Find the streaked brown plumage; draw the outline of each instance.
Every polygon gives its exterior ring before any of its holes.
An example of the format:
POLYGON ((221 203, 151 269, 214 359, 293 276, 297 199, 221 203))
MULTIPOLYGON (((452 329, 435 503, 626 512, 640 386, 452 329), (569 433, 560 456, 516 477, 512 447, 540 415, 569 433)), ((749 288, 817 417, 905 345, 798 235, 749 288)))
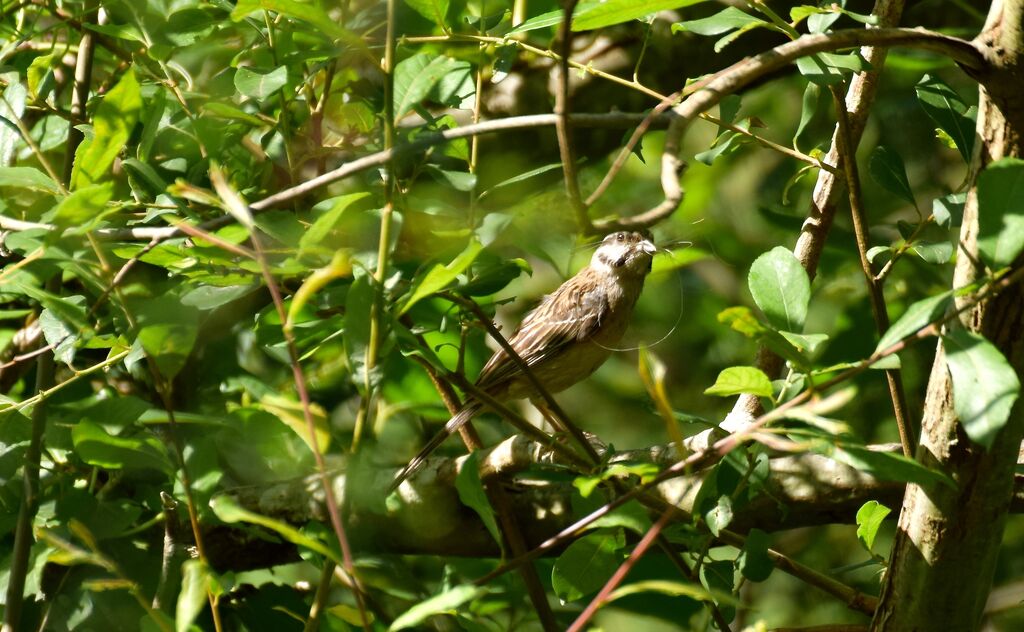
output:
MULTIPOLYGON (((638 232, 617 232, 607 236, 595 252, 590 263, 543 300, 541 304, 527 315, 509 340, 511 346, 531 369, 539 381, 551 393, 562 391, 592 374, 608 357, 627 329, 632 312, 650 270, 655 247, 648 237, 638 232)), ((499 349, 482 369, 476 385, 499 401, 535 397, 539 395, 513 359, 499 349)), ((420 468, 429 454, 481 410, 482 403, 470 399, 446 425, 394 479, 392 490, 420 468)))

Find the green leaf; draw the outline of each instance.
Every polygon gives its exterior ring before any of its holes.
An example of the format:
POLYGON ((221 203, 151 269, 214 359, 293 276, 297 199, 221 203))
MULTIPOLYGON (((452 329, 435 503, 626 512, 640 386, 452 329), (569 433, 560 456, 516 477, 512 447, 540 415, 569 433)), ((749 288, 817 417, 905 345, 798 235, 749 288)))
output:
POLYGON ((36 57, 31 63, 26 71, 26 76, 28 91, 37 101, 41 101, 45 100, 53 85, 53 77, 52 70, 54 55, 52 54, 43 55, 36 57))
POLYGON ((240 21, 252 13, 260 10, 273 11, 294 19, 302 21, 314 26, 315 30, 328 36, 332 39, 341 40, 350 45, 356 44, 361 39, 350 31, 342 27, 321 8, 318 3, 303 3, 296 0, 239 0, 231 15, 233 21, 240 21))
POLYGON ((572 31, 584 31, 622 23, 662 11, 675 9, 697 4, 707 0, 605 0, 605 1, 579 7, 573 16, 572 31))
POLYGON ((175 469, 171 464, 162 443, 155 436, 137 437, 122 437, 110 435, 99 425, 87 420, 81 420, 73 427, 71 435, 76 454, 86 463, 109 470, 129 469, 159 469, 169 474, 175 469))
POLYGON ((917 206, 907 177, 903 160, 897 152, 882 145, 878 145, 872 152, 869 164, 869 171, 872 177, 879 186, 896 195, 910 204, 917 206))
POLYGON ((163 378, 172 379, 184 366, 191 352, 198 333, 199 312, 196 308, 182 304, 177 297, 165 295, 159 297, 143 300, 136 311, 139 327, 138 338, 147 354, 152 357, 163 378))
POLYGON ((447 31, 446 21, 446 17, 449 7, 449 0, 405 0, 406 4, 428 20, 433 21, 443 29, 447 31))
POLYGON ((718 592, 713 593, 699 585, 667 580, 645 580, 630 583, 617 589, 610 594, 606 602, 610 602, 624 597, 647 592, 651 592, 674 596, 688 597, 697 601, 714 602, 718 604, 738 604, 737 600, 730 594, 718 592))
POLYGON ((729 7, 719 12, 706 18, 673 23, 672 32, 685 31, 707 36, 720 34, 749 25, 768 24, 766 21, 733 7, 729 7))
POLYGON ((1016 158, 1005 158, 992 163, 978 176, 977 188, 979 228, 978 247, 982 260, 990 266, 997 269, 1008 265, 1014 261, 1024 248, 1024 160, 1016 158))
POLYGON ((509 34, 519 33, 557 25, 562 22, 564 13, 562 10, 554 10, 528 19, 512 29, 509 34))
POLYGON ((856 515, 856 522, 858 526, 856 532, 857 536, 868 552, 872 552, 872 547, 878 531, 884 519, 892 511, 887 507, 873 500, 867 502, 861 506, 856 515))
POLYGON ((12 121, 20 118, 24 115, 28 96, 27 89, 22 82, 15 80, 9 82, 3 93, 3 97, 0 101, 0 165, 7 165, 13 162, 22 141, 20 131, 12 121))
MULTIPOLYGON (((229 104, 217 102, 213 102, 202 105, 202 113, 230 120, 237 120, 258 128, 264 127, 268 125, 267 121, 229 104)), ((235 80, 237 89, 238 74, 236 71, 235 80)))
POLYGON ((768 550, 770 542, 770 536, 762 530, 754 528, 747 535, 746 541, 736 561, 739 570, 749 581, 760 582, 765 581, 771 574, 774 569, 774 565, 768 555, 768 550))
POLYGON ((952 480, 946 475, 938 471, 932 470, 919 463, 900 454, 872 450, 866 447, 847 444, 834 445, 822 443, 814 446, 814 450, 834 460, 845 464, 879 479, 915 483, 921 485, 943 484, 949 486, 954 486, 952 480))
POLYGON ((175 628, 176 632, 187 632, 195 619, 208 602, 207 595, 211 579, 209 570, 201 559, 188 559, 182 565, 182 583, 176 606, 176 613, 175 628))
POLYGON ((974 143, 977 111, 976 107, 968 107, 953 89, 936 76, 925 75, 915 88, 918 100, 925 112, 954 143, 965 162, 970 162, 974 143))
POLYGON ((792 252, 780 246, 760 256, 753 262, 748 277, 748 285, 755 302, 767 318, 770 323, 779 329, 799 333, 803 329, 810 297, 810 283, 806 272, 792 252))
POLYGON ((859 72, 870 69, 870 65, 860 55, 855 53, 846 55, 827 53, 818 53, 814 55, 798 58, 796 64, 799 72, 809 80, 820 85, 832 85, 842 82, 848 73, 859 72))
POLYGON ((715 384, 704 391, 706 395, 729 396, 746 393, 770 398, 773 392, 771 382, 767 375, 755 367, 744 366, 728 367, 720 372, 715 384))
POLYGON ((33 167, 0 167, 0 187, 13 187, 32 190, 57 196, 60 192, 58 187, 50 177, 33 167))
POLYGON ((940 319, 949 307, 952 300, 952 290, 918 301, 908 307, 906 311, 885 333, 876 346, 874 353, 878 353, 887 349, 909 335, 914 333, 923 327, 940 319))
POLYGON ((352 204, 369 196, 369 192, 359 192, 341 196, 325 201, 330 204, 329 208, 319 216, 305 232, 299 242, 300 250, 310 250, 322 246, 327 239, 337 228, 344 213, 352 204))
POLYGON ((504 542, 501 536, 496 519, 495 512, 490 503, 481 479, 478 470, 479 451, 473 451, 468 456, 458 474, 455 483, 460 501, 464 505, 472 509, 478 514, 488 531, 502 549, 504 557, 504 542))
POLYGON ((416 54, 396 64, 394 82, 395 120, 398 121, 414 107, 423 101, 440 81, 450 73, 465 66, 465 62, 444 56, 433 56, 425 54, 416 54))
POLYGON ((308 549, 326 557, 338 564, 342 563, 340 556, 334 551, 317 540, 305 535, 297 529, 281 521, 258 514, 241 507, 233 497, 225 495, 220 495, 213 498, 210 502, 210 507, 218 518, 224 522, 229 523, 241 522, 259 525, 275 532, 286 540, 294 544, 308 549))
POLYGON ((287 66, 281 66, 271 70, 263 72, 246 67, 238 68, 233 79, 236 90, 243 95, 262 101, 286 85, 288 81, 287 66))
POLYGON ((820 86, 813 82, 808 82, 802 98, 802 102, 801 117, 798 126, 794 135, 794 145, 804 131, 813 119, 821 106, 821 100, 822 92, 820 86))
POLYGON ((601 532, 589 534, 575 541, 556 559, 552 571, 552 587, 559 599, 564 602, 574 601, 599 589, 616 570, 622 558, 620 551, 625 544, 625 540, 620 529, 613 532, 601 532))
POLYGON ((75 332, 67 325, 50 309, 44 309, 39 316, 39 323, 46 342, 50 345, 55 345, 54 356, 56 360, 70 365, 74 357, 76 339, 75 332))
POLYGON ((942 336, 947 362, 952 380, 954 407, 967 435, 975 442, 989 449, 1008 419, 1013 405, 1019 395, 1020 384, 1016 373, 999 350, 982 336, 962 329, 952 329, 942 336))
POLYGON ((485 594, 485 589, 469 585, 459 585, 445 591, 440 594, 420 602, 396 618, 387 630, 393 632, 417 626, 432 616, 444 614, 454 614, 463 605, 485 594))
POLYGON ((966 193, 954 193, 933 200, 932 213, 935 222, 938 226, 947 228, 954 223, 954 217, 958 220, 962 217, 964 207, 966 199, 966 193))
POLYGON ((97 107, 93 123, 93 137, 82 142, 76 151, 71 180, 71 189, 78 189, 94 184, 107 177, 115 159, 125 145, 138 119, 142 105, 141 89, 135 75, 134 67, 130 67, 97 107))
POLYGON ((106 204, 113 195, 113 183, 106 182, 101 184, 97 184, 80 187, 65 198, 56 206, 49 218, 55 225, 62 229, 79 228, 75 232, 85 232, 101 219, 106 204))
POLYGON ((419 301, 443 289, 455 280, 475 259, 484 246, 474 239, 469 244, 466 249, 447 265, 436 264, 414 284, 409 296, 400 310, 399 315, 406 313, 409 309, 419 301))
POLYGON ((726 494, 722 494, 717 499, 716 503, 703 516, 710 532, 716 536, 731 523, 734 515, 731 497, 726 494))

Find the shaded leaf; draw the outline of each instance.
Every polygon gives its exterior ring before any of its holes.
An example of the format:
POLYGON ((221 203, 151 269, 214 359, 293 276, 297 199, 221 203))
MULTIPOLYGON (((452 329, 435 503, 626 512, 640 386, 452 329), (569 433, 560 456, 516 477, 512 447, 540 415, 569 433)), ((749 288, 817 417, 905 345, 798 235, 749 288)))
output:
POLYGON ((774 569, 774 565, 768 555, 768 550, 770 542, 770 536, 762 530, 754 528, 747 534, 746 541, 737 560, 737 566, 743 576, 751 581, 758 582, 765 581, 771 574, 774 569))
POLYGON ((476 512, 487 529, 504 553, 504 541, 499 530, 494 509, 491 505, 480 477, 478 468, 479 452, 474 450, 468 456, 458 474, 455 483, 460 502, 476 512))
POLYGON ((974 143, 977 111, 975 107, 968 107, 953 89, 936 76, 925 75, 915 88, 918 100, 923 110, 954 143, 965 162, 970 162, 974 143))
POLYGON ((883 145, 878 145, 872 152, 869 164, 869 171, 872 177, 879 186, 896 195, 916 207, 916 203, 907 177, 903 161, 899 154, 883 145))
POLYGON ((155 436, 137 437, 122 437, 110 435, 99 425, 83 419, 72 428, 72 436, 75 452, 82 460, 91 465, 112 470, 129 468, 140 469, 158 469, 171 474, 174 470, 162 444, 155 436))
POLYGON ((621 531, 592 533, 582 537, 570 544, 554 563, 551 580, 555 593, 562 602, 574 601, 599 589, 616 570, 622 558, 619 551, 626 543, 621 531))
POLYGON ((184 366, 192 350, 198 331, 199 312, 196 308, 182 304, 178 298, 166 295, 142 301, 136 311, 139 327, 138 338, 143 348, 156 364, 162 376, 167 379, 172 379, 184 366))

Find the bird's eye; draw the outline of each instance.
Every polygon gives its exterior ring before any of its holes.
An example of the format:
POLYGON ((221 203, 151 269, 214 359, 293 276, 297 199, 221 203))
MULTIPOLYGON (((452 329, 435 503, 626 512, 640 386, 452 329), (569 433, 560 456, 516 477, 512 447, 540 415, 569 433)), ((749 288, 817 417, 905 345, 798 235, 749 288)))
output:
POLYGON ((620 232, 616 234, 616 240, 620 242, 624 241, 625 239, 625 234, 624 232, 620 232))

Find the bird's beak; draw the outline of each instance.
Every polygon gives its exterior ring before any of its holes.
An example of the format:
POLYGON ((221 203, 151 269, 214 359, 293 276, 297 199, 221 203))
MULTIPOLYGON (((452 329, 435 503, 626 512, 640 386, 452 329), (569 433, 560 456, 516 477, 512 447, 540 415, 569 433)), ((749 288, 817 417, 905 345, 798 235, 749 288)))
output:
POLYGON ((645 254, 653 256, 657 251, 657 247, 649 240, 645 239, 639 243, 640 250, 645 254))

